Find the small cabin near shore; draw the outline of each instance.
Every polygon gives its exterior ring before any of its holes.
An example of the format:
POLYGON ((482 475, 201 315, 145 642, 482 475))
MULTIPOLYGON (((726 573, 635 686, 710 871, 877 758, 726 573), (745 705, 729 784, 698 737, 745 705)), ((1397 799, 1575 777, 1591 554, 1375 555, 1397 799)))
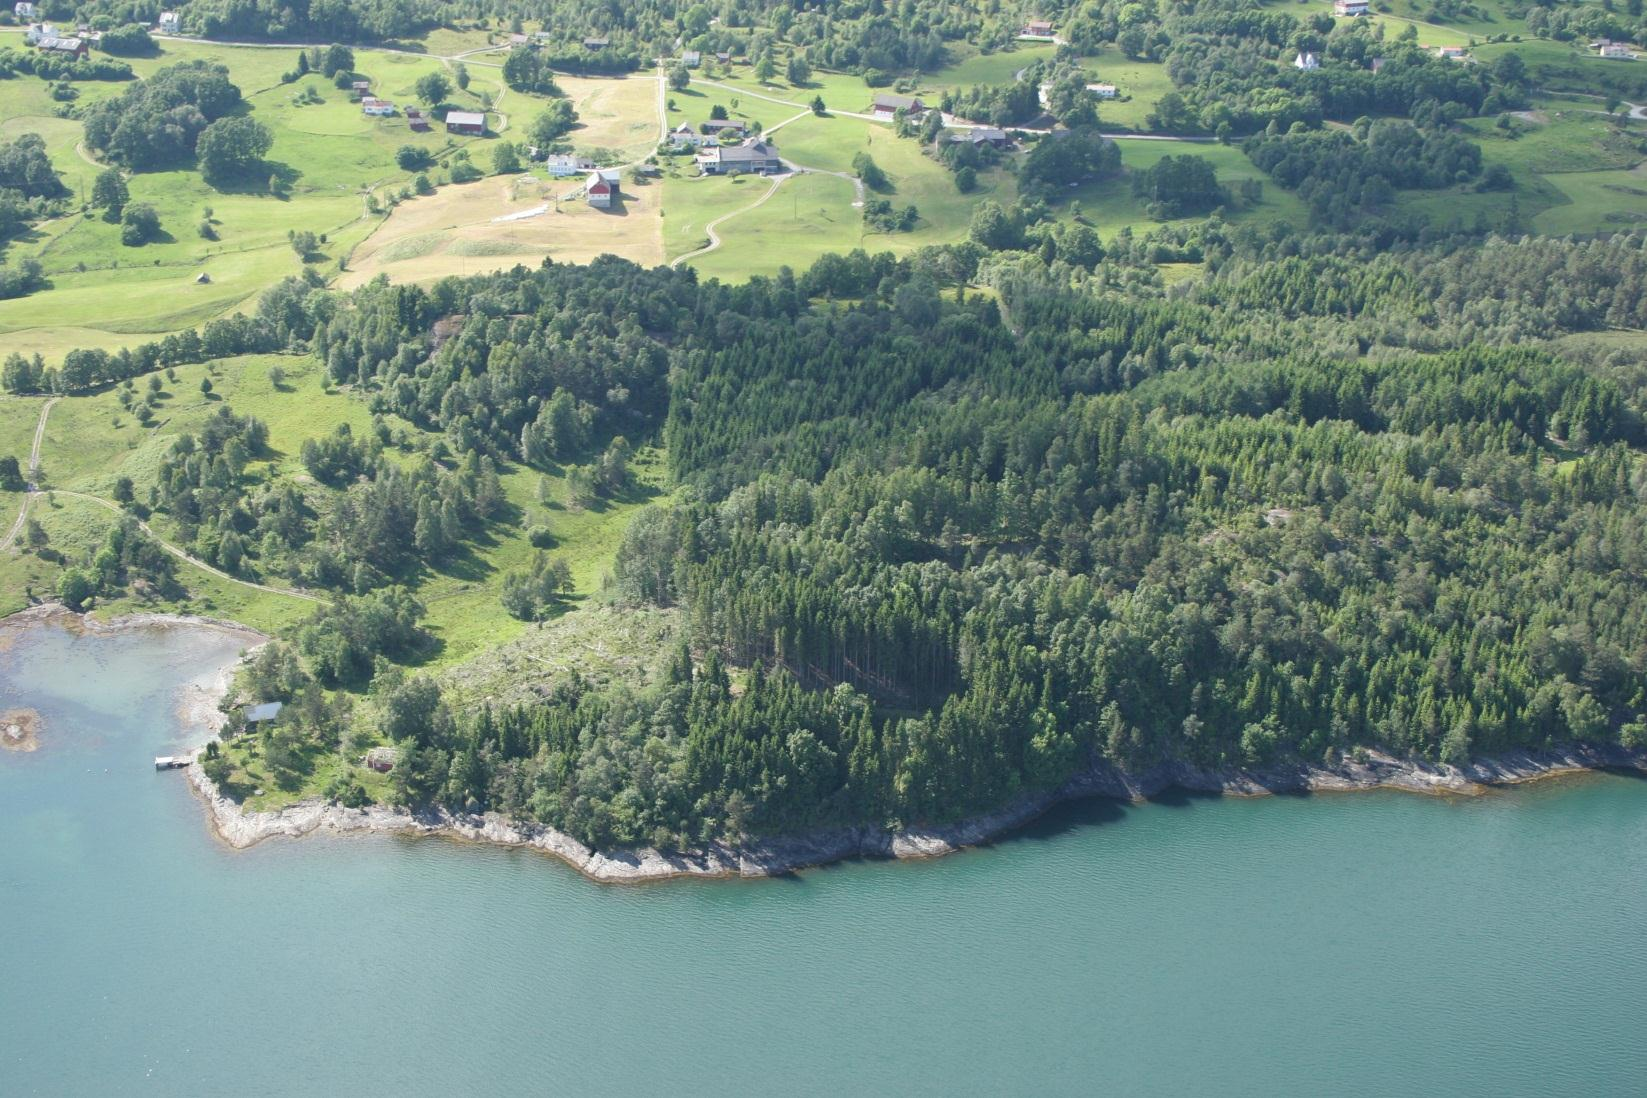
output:
POLYGON ((392 770, 398 761, 398 749, 392 746, 378 746, 370 749, 363 758, 363 764, 368 768, 379 773, 386 773, 392 770))
POLYGON ((256 732, 273 723, 278 719, 283 709, 283 703, 275 701, 247 707, 244 712, 244 727, 247 732, 256 732))

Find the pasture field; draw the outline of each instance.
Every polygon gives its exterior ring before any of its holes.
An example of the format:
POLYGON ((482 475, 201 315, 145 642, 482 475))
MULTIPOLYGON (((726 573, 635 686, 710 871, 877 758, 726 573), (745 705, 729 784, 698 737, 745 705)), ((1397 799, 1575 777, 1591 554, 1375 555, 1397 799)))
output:
POLYGON ((1150 127, 1146 119, 1162 96, 1174 89, 1165 64, 1127 59, 1118 49, 1108 48, 1084 60, 1084 67, 1098 80, 1116 84, 1118 99, 1098 102, 1100 125, 1108 132, 1114 127, 1146 132, 1150 127))
MULTIPOLYGON (((1283 220, 1300 229, 1308 225, 1308 209, 1294 194, 1275 185, 1236 148, 1212 143, 1119 137, 1117 141, 1122 151, 1123 176, 1069 189, 1068 198, 1080 201, 1082 218, 1099 230, 1105 240, 1124 227, 1140 233, 1169 222, 1156 221, 1146 214, 1143 202, 1134 196, 1126 174, 1150 167, 1167 155, 1195 155, 1212 162, 1219 183, 1232 189, 1243 180, 1260 180, 1263 185, 1261 199, 1255 206, 1226 209, 1224 217, 1232 223, 1268 224, 1283 220)), ((1057 206, 1058 217, 1073 216, 1069 202, 1057 206)), ((1201 218, 1187 218, 1183 223, 1201 218)))
POLYGON ((1612 96, 1638 103, 1647 102, 1647 62, 1602 59, 1588 52, 1583 43, 1564 43, 1540 39, 1513 43, 1488 43, 1474 47, 1470 53, 1481 63, 1490 63, 1509 52, 1516 52, 1525 63, 1530 84, 1546 93, 1583 93, 1605 97, 1612 96))
MULTIPOLYGON (((879 252, 891 238, 866 232, 859 209, 853 208, 853 183, 832 175, 803 173, 784 179, 769 199, 759 207, 729 217, 717 230, 724 241, 720 248, 689 261, 703 276, 738 282, 752 275, 773 275, 784 265, 801 272, 824 253, 848 251, 859 246, 879 252)), ((766 192, 771 181, 755 177, 741 189, 751 202, 766 192)))
POLYGON ((1515 192, 1477 193, 1470 187, 1406 196, 1403 203, 1444 223, 1451 218, 1470 225, 1480 215, 1496 226, 1509 216, 1513 204, 1522 228, 1543 233, 1587 233, 1631 228, 1647 220, 1647 177, 1643 177, 1641 144, 1647 125, 1637 121, 1609 122, 1599 112, 1599 104, 1586 99, 1540 99, 1537 108, 1507 133, 1485 118, 1467 121, 1470 137, 1480 143, 1486 164, 1503 164, 1517 180, 1515 192))
MULTIPOLYGON (((68 495, 76 491, 108 499, 117 477, 131 477, 139 499, 145 498, 173 441, 226 404, 238 414, 255 416, 269 426, 269 446, 248 467, 248 475, 291 479, 300 486, 313 509, 324 511, 336 493, 312 483, 298 457, 302 442, 346 422, 357 435, 372 431, 372 418, 361 396, 325 384, 320 364, 305 356, 249 355, 175 369, 175 381, 164 373, 153 426, 144 429, 118 402, 118 388, 60 399, 52 409, 40 454, 45 486, 57 492, 33 499, 31 513, 47 531, 49 547, 76 561, 100 544, 117 515, 98 504, 68 495), (212 379, 211 396, 201 396, 200 381, 212 379), (276 387, 269 372, 277 366, 285 375, 276 387)), ((434 665, 453 665, 482 648, 516 637, 529 627, 502 613, 499 601, 503 573, 528 564, 535 552, 524 532, 535 523, 549 527, 556 541, 553 552, 568 560, 575 585, 569 606, 580 607, 599 591, 628 520, 639 505, 660 499, 665 476, 660 450, 642 446, 632 460, 632 484, 624 495, 579 508, 571 503, 564 476, 506 464, 499 472, 510 505, 504 518, 489 524, 470 548, 442 566, 411 578, 410 587, 429 610, 427 625, 442 644, 434 665)), ((177 575, 189 594, 160 608, 226 615, 263 629, 306 617, 314 605, 285 595, 257 591, 180 562, 177 575)), ((25 591, 45 592, 55 584, 59 563, 13 550, 0 553, 0 589, 7 593, 0 609, 20 609, 25 591)), ((42 399, 7 397, 0 401, 0 451, 26 460, 42 399)), ((435 437, 391 416, 388 425, 409 437, 411 447, 425 446, 435 437)), ((0 498, 8 530, 23 497, 3 493, 0 498)), ((164 515, 152 520, 157 534, 174 539, 176 532, 164 515)), ((113 608, 127 611, 144 608, 127 598, 113 608)), ((415 452, 390 450, 389 455, 412 461, 415 452)))
MULTIPOLYGON (((1398 0, 1393 4, 1385 0, 1375 5, 1367 18, 1382 26, 1386 38, 1392 40, 1410 28, 1416 31, 1418 44, 1426 47, 1449 46, 1471 46, 1478 34, 1511 33, 1504 30, 1477 31, 1457 23, 1444 23, 1434 20, 1431 13, 1406 0, 1398 0)), ((1305 4, 1276 4, 1297 15, 1320 13, 1330 15, 1333 11, 1333 0, 1310 0, 1305 4)), ((1525 25, 1521 24, 1520 32, 1525 34, 1525 25)))
MULTIPOLYGON (((162 222, 162 238, 136 248, 120 244, 120 229, 97 214, 71 215, 39 226, 9 246, 9 257, 39 259, 52 285, 28 297, 0 302, 0 332, 21 347, 59 353, 71 346, 109 346, 179 330, 244 307, 270 284, 300 271, 304 263, 287 242, 291 230, 309 230, 326 239, 319 252, 306 257, 310 263, 333 263, 379 219, 367 209, 367 195, 407 187, 412 176, 394 163, 400 145, 417 145, 439 161, 479 139, 452 139, 439 130, 413 134, 401 117, 373 120, 317 74, 283 85, 279 75, 295 63, 296 51, 230 47, 206 42, 167 42, 157 57, 141 59, 133 66, 142 73, 195 57, 225 65, 242 90, 249 113, 270 128, 275 144, 266 158, 271 179, 247 180, 218 190, 189 169, 136 173, 127 180, 132 201, 154 205, 162 222)), ((78 196, 86 195, 101 166, 83 146, 79 122, 52 117, 44 82, 17 78, 0 104, 0 131, 9 137, 22 132, 40 132, 67 187, 78 196)), ((438 59, 361 50, 356 67, 383 96, 407 103, 417 77, 442 65, 438 59)), ((469 92, 453 96, 458 106, 479 106, 481 95, 502 92, 496 76, 478 68, 469 92)), ((122 84, 89 82, 78 84, 83 100, 118 93, 122 84)))
POLYGON ((671 260, 704 246, 709 242, 705 227, 717 219, 749 206, 768 189, 769 181, 761 177, 746 175, 726 178, 695 175, 688 159, 684 168, 667 172, 661 183, 664 211, 662 222, 665 258, 671 260))
POLYGON ((667 103, 674 106, 666 111, 668 128, 672 129, 683 123, 690 125, 695 129, 710 118, 711 110, 717 106, 725 108, 729 118, 760 124, 763 130, 768 130, 807 110, 804 104, 775 103, 758 97, 739 87, 695 81, 686 90, 667 92, 667 103))
POLYGON ((963 88, 981 84, 996 85, 1012 83, 1020 70, 1038 60, 1051 60, 1058 48, 1051 43, 1016 42, 1010 48, 990 53, 972 53, 933 73, 919 78, 921 89, 963 88))

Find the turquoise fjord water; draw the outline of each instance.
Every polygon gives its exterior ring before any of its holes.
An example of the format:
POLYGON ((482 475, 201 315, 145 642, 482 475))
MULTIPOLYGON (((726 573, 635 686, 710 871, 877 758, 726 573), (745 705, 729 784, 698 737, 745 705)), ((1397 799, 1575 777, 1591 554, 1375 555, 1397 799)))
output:
POLYGON ((236 641, 208 630, 164 629, 95 636, 40 625, 0 650, 0 707, 34 706, 45 718, 39 752, 0 754, 0 1094, 996 1094, 1642 1094, 1647 1043, 1647 783, 1611 775, 1562 780, 1470 800, 1372 794, 1249 801, 1185 798, 1136 807, 1099 802, 1073 807, 998 845, 926 863, 852 863, 781 880, 598 887, 542 855, 392 836, 277 841, 237 854, 214 842, 182 775, 153 773, 150 757, 178 746, 176 688, 233 657, 236 641))

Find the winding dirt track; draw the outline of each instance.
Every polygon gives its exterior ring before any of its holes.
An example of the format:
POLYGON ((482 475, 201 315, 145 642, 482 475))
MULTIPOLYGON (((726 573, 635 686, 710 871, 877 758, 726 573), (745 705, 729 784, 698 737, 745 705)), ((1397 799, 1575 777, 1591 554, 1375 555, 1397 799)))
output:
POLYGON ((726 213, 712 220, 705 225, 705 233, 709 239, 709 244, 684 254, 671 261, 670 267, 675 267, 688 260, 713 252, 721 246, 722 241, 716 231, 718 226, 729 219, 756 209, 770 199, 784 180, 790 178, 790 173, 773 175, 768 189, 751 204, 726 213))
POLYGON ((52 397, 43 404, 33 439, 26 475, 26 494, 18 515, 5 537, 0 543, 0 551, 8 549, 12 546, 24 527, 30 504, 37 487, 33 478, 37 476, 44 433, 50 411, 61 397, 52 397))

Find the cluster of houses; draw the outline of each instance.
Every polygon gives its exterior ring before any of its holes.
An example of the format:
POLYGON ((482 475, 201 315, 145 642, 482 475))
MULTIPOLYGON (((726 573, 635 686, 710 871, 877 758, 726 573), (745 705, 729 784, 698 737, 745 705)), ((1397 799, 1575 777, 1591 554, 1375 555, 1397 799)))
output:
MULTIPOLYGON (((616 168, 599 168, 590 157, 572 153, 549 154, 545 159, 546 173, 552 178, 567 178, 581 175, 585 177, 582 192, 588 206, 599 209, 609 209, 621 196, 621 170, 616 168)), ((539 154, 539 150, 533 148, 530 155, 535 159, 539 154)), ((579 193, 573 190, 569 197, 574 197, 579 193)))
POLYGON ((669 144, 678 149, 688 147, 696 149, 715 146, 726 142, 737 143, 742 141, 749 135, 750 125, 746 120, 712 119, 701 123, 696 130, 689 123, 681 123, 668 133, 669 144))
MULTIPOLYGON (((44 52, 76 59, 83 59, 89 54, 90 44, 102 36, 83 24, 73 34, 63 33, 54 23, 44 22, 29 25, 24 34, 24 42, 44 52)), ((27 7, 29 16, 33 14, 33 5, 28 3, 17 3, 14 10, 20 19, 28 18, 22 12, 27 7)))
MULTIPOLYGON (((350 86, 351 95, 359 101, 363 115, 374 117, 394 117, 398 109, 394 102, 371 95, 371 82, 365 79, 355 79, 350 86)), ((471 136, 483 136, 487 128, 484 112, 448 111, 445 121, 448 132, 471 136)), ((431 129, 429 116, 421 109, 416 107, 405 107, 404 114, 410 129, 421 132, 431 129)))
MULTIPOLYGON (((530 33, 513 33, 508 36, 508 42, 511 47, 523 47, 535 50, 554 37, 549 31, 540 30, 530 33)), ((591 52, 603 51, 610 46, 610 39, 602 35, 583 38, 582 44, 585 49, 591 52)))
POLYGON ((707 175, 724 175, 744 173, 768 174, 785 170, 776 147, 770 143, 751 136, 751 124, 744 120, 713 119, 700 123, 696 129, 683 122, 668 133, 668 141, 676 149, 696 149, 695 161, 701 173, 707 175))
POLYGON ((1629 43, 1615 41, 1607 39, 1598 39, 1590 43, 1590 47, 1599 58, 1619 60, 1636 60, 1638 55, 1629 43))

